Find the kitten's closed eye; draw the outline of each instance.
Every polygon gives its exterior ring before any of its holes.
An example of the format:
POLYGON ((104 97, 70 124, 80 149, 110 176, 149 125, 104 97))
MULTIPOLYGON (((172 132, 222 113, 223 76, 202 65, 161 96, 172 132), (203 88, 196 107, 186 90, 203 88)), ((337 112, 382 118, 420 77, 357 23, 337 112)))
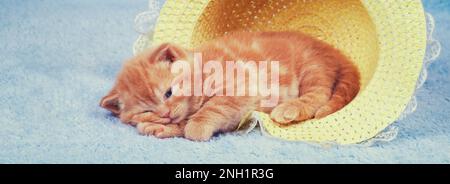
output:
POLYGON ((170 98, 172 95, 172 88, 169 88, 164 95, 166 99, 170 98))

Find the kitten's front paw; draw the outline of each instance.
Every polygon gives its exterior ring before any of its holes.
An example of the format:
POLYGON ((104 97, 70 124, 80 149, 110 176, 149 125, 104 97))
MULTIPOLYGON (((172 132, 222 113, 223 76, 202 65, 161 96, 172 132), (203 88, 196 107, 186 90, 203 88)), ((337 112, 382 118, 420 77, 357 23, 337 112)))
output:
POLYGON ((152 113, 150 113, 146 112, 148 113, 143 113, 137 114, 133 116, 130 122, 130 124, 135 125, 141 122, 149 122, 161 124, 166 124, 170 123, 171 120, 168 118, 162 118, 158 117, 152 113))
POLYGON ((214 132, 214 131, 213 127, 209 126, 204 123, 189 121, 186 126, 184 132, 185 138, 195 141, 205 141, 209 140, 212 136, 214 132))
POLYGON ((137 126, 138 131, 140 134, 150 136, 148 135, 154 136, 158 138, 167 138, 183 136, 183 130, 177 125, 174 124, 170 125, 164 125, 152 123, 138 123, 137 126))
POLYGON ((309 118, 302 114, 302 108, 297 105, 299 104, 286 102, 279 105, 273 109, 270 115, 271 119, 276 122, 280 124, 288 124, 293 123, 299 121, 303 121, 309 118))

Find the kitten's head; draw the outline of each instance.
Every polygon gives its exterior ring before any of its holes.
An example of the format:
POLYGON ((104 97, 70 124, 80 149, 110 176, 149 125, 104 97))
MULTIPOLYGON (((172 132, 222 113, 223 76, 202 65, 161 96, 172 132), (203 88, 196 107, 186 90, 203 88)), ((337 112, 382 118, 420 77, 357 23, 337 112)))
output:
POLYGON ((134 116, 146 113, 147 121, 178 123, 186 119, 189 114, 193 96, 174 96, 172 93, 172 84, 173 80, 176 76, 171 73, 171 66, 175 61, 188 59, 187 52, 180 48, 170 44, 163 44, 158 47, 152 49, 147 52, 135 57, 129 61, 125 63, 122 70, 118 76, 114 88, 100 101, 100 106, 110 111, 120 117, 121 121, 128 123, 135 123, 134 116))

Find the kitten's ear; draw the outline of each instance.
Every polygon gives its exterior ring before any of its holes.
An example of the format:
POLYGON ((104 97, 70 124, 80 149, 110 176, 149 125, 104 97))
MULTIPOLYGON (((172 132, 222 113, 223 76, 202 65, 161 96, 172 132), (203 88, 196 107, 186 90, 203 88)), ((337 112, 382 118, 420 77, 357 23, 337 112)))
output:
POLYGON ((175 45, 169 43, 165 43, 161 45, 156 49, 157 57, 158 61, 167 61, 172 62, 185 58, 187 55, 185 51, 181 48, 175 45))
POLYGON ((100 106, 114 113, 114 114, 118 114, 120 113, 119 100, 119 95, 115 89, 114 89, 110 91, 109 94, 102 98, 100 102, 100 106))

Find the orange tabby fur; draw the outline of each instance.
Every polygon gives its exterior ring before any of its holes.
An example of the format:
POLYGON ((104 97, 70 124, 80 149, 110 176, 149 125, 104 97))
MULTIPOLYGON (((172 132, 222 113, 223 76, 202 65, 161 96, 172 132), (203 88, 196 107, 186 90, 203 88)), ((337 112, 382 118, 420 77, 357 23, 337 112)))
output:
POLYGON ((118 77, 115 85, 108 95, 102 99, 100 105, 119 116, 122 122, 137 125, 138 131, 142 134, 155 136, 161 138, 183 136, 189 139, 199 141, 209 140, 214 133, 234 131, 240 120, 247 112, 255 110, 267 112, 276 123, 287 124, 315 118, 321 118, 339 110, 351 101, 359 91, 360 86, 358 70, 345 56, 328 44, 300 33, 288 32, 262 32, 260 33, 239 33, 231 34, 207 43, 194 50, 186 50, 171 44, 164 44, 139 55, 126 62, 118 77), (228 61, 279 61, 280 65, 279 85, 279 104, 273 108, 261 108, 259 103, 263 97, 255 96, 172 96, 166 99, 164 95, 170 87, 175 76, 170 70, 172 63, 181 60, 192 61, 191 57, 193 52, 200 52, 203 56, 203 61, 215 60, 223 62, 228 61))

